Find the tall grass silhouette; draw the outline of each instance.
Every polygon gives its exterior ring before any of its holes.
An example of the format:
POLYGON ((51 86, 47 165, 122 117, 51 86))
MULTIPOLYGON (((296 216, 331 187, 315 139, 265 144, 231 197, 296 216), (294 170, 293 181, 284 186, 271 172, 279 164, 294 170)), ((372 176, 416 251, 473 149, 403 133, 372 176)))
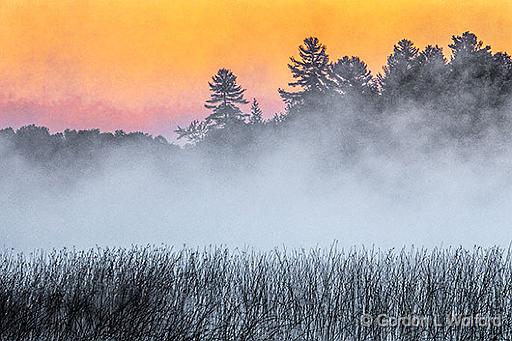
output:
POLYGON ((509 340, 512 335, 512 264, 510 252, 499 248, 481 249, 410 249, 384 251, 372 249, 357 249, 343 250, 335 246, 330 249, 253 251, 212 248, 198 250, 148 246, 80 251, 67 249, 21 255, 5 250, 0 256, 0 340, 314 340, 509 340), (498 325, 476 326, 447 325, 418 327, 399 325, 395 326, 363 325, 360 318, 364 314, 397 316, 499 316, 502 323, 498 325))

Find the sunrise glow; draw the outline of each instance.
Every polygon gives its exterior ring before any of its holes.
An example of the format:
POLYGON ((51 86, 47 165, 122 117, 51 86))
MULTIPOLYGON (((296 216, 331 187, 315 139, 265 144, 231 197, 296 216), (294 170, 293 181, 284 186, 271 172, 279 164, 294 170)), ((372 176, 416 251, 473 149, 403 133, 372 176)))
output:
POLYGON ((316 35, 326 44, 332 59, 347 55, 358 55, 368 63, 374 72, 379 72, 394 43, 402 38, 409 38, 421 47, 431 42, 446 47, 452 35, 471 30, 495 50, 512 51, 512 0, 493 1, 390 0, 293 1, 226 1, 105 1, 101 0, 47 1, 2 0, 0 7, 0 126, 36 123, 58 130, 66 128, 88 128, 142 130, 171 137, 176 124, 205 116, 204 100, 208 98, 208 79, 221 67, 227 67, 237 74, 239 81, 247 90, 247 98, 258 98, 267 116, 283 109, 276 89, 285 86, 290 77, 286 66, 289 56, 296 54, 296 49, 305 36, 316 35))

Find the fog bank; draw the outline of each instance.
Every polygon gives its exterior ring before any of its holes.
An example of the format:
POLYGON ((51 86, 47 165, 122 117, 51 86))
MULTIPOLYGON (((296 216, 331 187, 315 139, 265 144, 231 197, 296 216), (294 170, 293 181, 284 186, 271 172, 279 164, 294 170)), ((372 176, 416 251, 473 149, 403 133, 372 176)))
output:
POLYGON ((399 158, 381 155, 370 151, 351 166, 328 171, 319 168, 315 160, 316 151, 290 142, 260 156, 250 166, 227 162, 220 173, 194 154, 180 160, 180 165, 165 172, 148 158, 124 148, 104 156, 96 170, 66 182, 59 173, 40 168, 20 156, 11 156, 2 159, 0 169, 0 240, 3 247, 21 249, 62 247, 125 246, 132 244, 161 244, 196 246, 219 244, 235 247, 250 246, 266 249, 277 246, 298 247, 328 246, 336 239, 342 246, 371 245, 387 248, 413 244, 420 246, 457 245, 501 245, 506 247, 511 239, 510 216, 512 209, 512 180, 509 175, 512 159, 505 153, 490 157, 479 151, 467 159, 446 150, 431 154, 412 153, 399 158))

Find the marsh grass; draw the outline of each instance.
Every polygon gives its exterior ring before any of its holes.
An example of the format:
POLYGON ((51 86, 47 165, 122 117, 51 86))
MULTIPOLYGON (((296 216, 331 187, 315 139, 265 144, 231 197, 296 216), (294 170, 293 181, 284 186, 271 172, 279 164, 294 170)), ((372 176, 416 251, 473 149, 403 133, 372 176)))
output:
POLYGON ((22 255, 5 250, 0 256, 0 340, 272 340, 510 340, 512 333, 511 320, 512 268, 511 253, 499 248, 481 249, 410 249, 385 251, 372 249, 342 250, 335 246, 329 249, 256 251, 213 248, 198 250, 150 246, 80 251, 66 249, 22 255), (404 327, 361 326, 361 314, 399 316, 415 315, 432 317, 452 315, 475 316, 501 316, 502 326, 472 327, 454 326, 404 327))

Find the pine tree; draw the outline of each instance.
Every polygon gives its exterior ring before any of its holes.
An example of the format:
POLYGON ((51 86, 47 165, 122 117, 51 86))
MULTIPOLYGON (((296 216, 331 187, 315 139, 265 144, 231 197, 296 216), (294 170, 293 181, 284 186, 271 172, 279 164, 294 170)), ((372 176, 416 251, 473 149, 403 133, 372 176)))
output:
POLYGON ((250 116, 248 121, 252 124, 259 124, 263 123, 263 113, 256 99, 257 98, 254 98, 252 103, 250 116))
POLYGON ((211 98, 206 101, 205 107, 213 110, 213 113, 206 118, 206 121, 217 127, 223 127, 228 123, 234 121, 242 121, 248 116, 242 112, 236 104, 247 104, 248 102, 244 97, 245 90, 241 86, 237 84, 237 77, 228 69, 222 68, 212 77, 212 81, 209 84, 211 94, 211 98))
POLYGON ((186 129, 179 126, 177 128, 175 131, 178 135, 177 140, 184 138, 193 143, 197 143, 205 138, 208 132, 209 126, 207 122, 205 121, 193 120, 186 129))
POLYGON ((427 45, 423 51, 421 51, 418 57, 418 64, 421 66, 426 66, 430 68, 437 69, 443 69, 446 64, 446 59, 444 55, 441 47, 437 46, 427 45))
POLYGON ((387 59, 387 64, 383 67, 384 74, 377 75, 382 94, 387 104, 395 104, 404 99, 410 99, 413 97, 412 84, 417 75, 416 60, 419 51, 410 40, 404 39, 398 42, 394 47, 394 51, 387 59))
POLYGON ((479 41, 475 34, 469 32, 465 32, 459 36, 452 36, 453 43, 449 45, 452 52, 452 57, 450 63, 450 75, 452 90, 457 92, 461 91, 480 92, 484 90, 481 86, 486 86, 490 80, 490 72, 492 71, 493 59, 490 46, 484 46, 482 41, 479 41))
POLYGON ((490 46, 486 45, 484 46, 482 41, 479 41, 477 37, 474 33, 469 32, 465 32, 459 36, 452 36, 452 42, 449 46, 452 51, 452 58, 451 62, 453 66, 454 65, 463 64, 463 62, 479 60, 485 60, 491 56, 491 50, 490 46))
POLYGON ((452 57, 449 64, 450 72, 450 85, 449 90, 454 108, 452 110, 454 118, 458 119, 460 128, 455 132, 459 137, 478 136, 484 128, 486 119, 483 116, 484 108, 487 108, 493 101, 493 91, 491 75, 493 64, 492 54, 489 46, 484 45, 482 41, 479 41, 475 34, 469 32, 465 32, 459 36, 452 36, 452 42, 449 46, 452 52, 452 57))
POLYGON ((464 125, 457 133, 463 137, 480 137, 491 122, 501 121, 501 113, 487 109, 495 109, 503 104, 504 98, 508 97, 507 91, 502 92, 504 83, 502 65, 506 65, 506 58, 500 55, 492 55, 490 46, 484 44, 472 32, 465 32, 461 35, 452 37, 452 42, 449 46, 452 51, 452 57, 449 64, 450 70, 450 95, 453 103, 457 103, 453 115, 464 125))
POLYGON ((496 93, 497 97, 498 105, 502 105, 509 99, 512 94, 512 60, 511 56, 506 53, 502 52, 498 52, 493 55, 494 69, 494 78, 496 79, 494 92, 496 93))
POLYGON ((364 97, 376 94, 376 88, 373 77, 366 64, 357 57, 350 57, 346 56, 333 63, 330 67, 330 74, 335 86, 336 91, 344 95, 364 97))
POLYGON ((308 95, 317 96, 327 91, 331 82, 328 77, 329 71, 329 58, 326 50, 326 46, 320 43, 318 38, 314 37, 309 37, 304 40, 304 45, 299 45, 299 51, 300 61, 294 57, 290 57, 291 62, 288 66, 295 81, 288 84, 289 86, 302 88, 296 92, 288 92, 279 88, 279 93, 286 103, 292 104, 304 102, 305 97, 308 95))
POLYGON ((432 103, 442 98, 446 90, 447 78, 448 73, 447 66, 447 61, 441 48, 437 46, 427 45, 424 50, 420 52, 417 58, 417 76, 414 81, 412 88, 415 100, 425 103, 427 102, 432 103))

